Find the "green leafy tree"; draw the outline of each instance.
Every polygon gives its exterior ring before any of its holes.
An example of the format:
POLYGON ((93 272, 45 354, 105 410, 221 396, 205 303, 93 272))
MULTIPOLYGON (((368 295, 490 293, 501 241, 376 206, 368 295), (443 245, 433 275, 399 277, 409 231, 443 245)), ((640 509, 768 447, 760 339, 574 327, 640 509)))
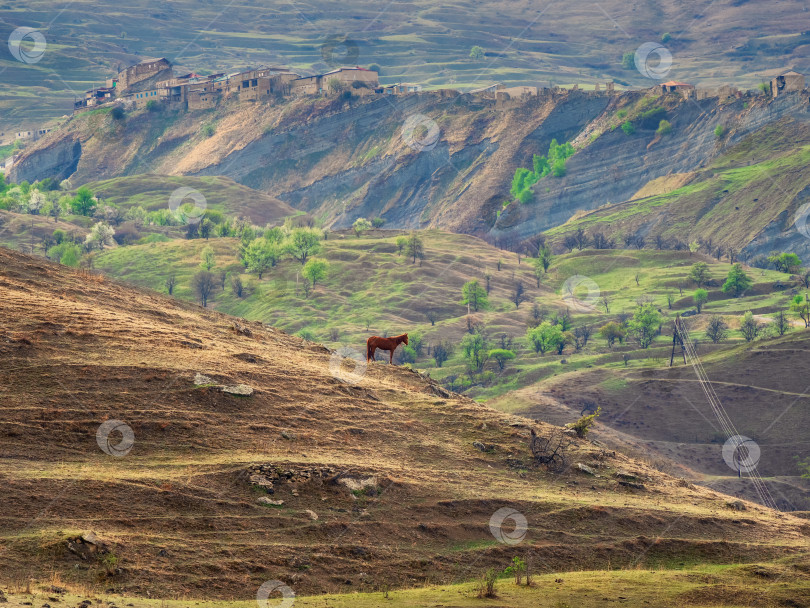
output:
POLYGON ((473 333, 465 335, 460 344, 461 350, 471 372, 480 372, 483 368, 488 358, 489 351, 487 341, 484 335, 478 331, 473 333))
POLYGON ((693 296, 693 300, 696 306, 698 314, 702 311, 703 306, 708 300, 708 291, 704 289, 700 288, 695 291, 693 296))
POLYGON ((97 205, 97 201, 88 187, 82 186, 77 191, 76 196, 71 199, 70 206, 72 213, 78 215, 89 216, 93 214, 97 205))
POLYGON ((256 238, 244 250, 242 256, 242 260, 248 272, 257 274, 260 281, 264 273, 278 262, 281 254, 278 243, 270 242, 263 238, 256 238))
POLYGON ((801 265, 801 259, 794 253, 780 253, 768 257, 768 261, 778 270, 782 272, 789 273, 797 272, 801 265))
POLYGON ((471 280, 464 284, 462 288, 462 305, 468 305, 476 312, 480 309, 486 309, 488 305, 488 297, 485 289, 479 284, 477 280, 471 280))
POLYGON ((740 331, 744 338, 748 342, 753 341, 759 334, 761 329, 760 325, 754 317, 751 311, 747 311, 743 316, 740 326, 740 331))
POLYGON ((553 260, 553 257, 551 249, 548 245, 544 245, 538 252, 538 258, 543 268, 544 272, 547 272, 553 260))
POLYGON ((417 258, 422 259, 424 256, 424 245, 422 240, 415 231, 408 238, 406 245, 406 251, 408 256, 412 258, 412 263, 415 263, 417 258))
POLYGON ((372 224, 367 219, 363 218, 357 218, 353 224, 352 227, 357 237, 360 237, 362 233, 372 228, 372 224))
POLYGON ((737 297, 741 295, 751 287, 753 283, 752 279, 744 271, 741 264, 737 263, 732 266, 722 287, 723 293, 730 293, 737 297))
POLYGON ((790 307, 792 312, 800 318, 805 324, 806 328, 810 327, 810 300, 805 293, 805 297, 798 293, 793 299, 790 307))
POLYGON ((216 263, 215 257, 215 253, 212 247, 206 246, 201 252, 201 262, 200 266, 206 270, 210 272, 216 263))
POLYGON ((623 342, 626 336, 626 329, 618 323, 611 321, 602 326, 599 331, 600 336, 605 340, 609 348, 612 348, 617 339, 621 344, 623 342))
POLYGON ((628 327, 630 331, 639 343, 642 348, 648 348, 655 338, 662 320, 662 316, 652 303, 643 304, 637 308, 632 318, 628 323, 628 327))
POLYGON ((407 237, 403 236, 400 236, 396 238, 396 244, 398 251, 398 255, 401 255, 403 250, 406 246, 408 241, 407 237))
POLYGON ((722 125, 717 125, 714 130, 714 134, 717 139, 721 138, 725 133, 725 127, 722 125))
POLYGON ((305 278, 310 281, 313 287, 320 281, 321 281, 326 277, 328 269, 328 262, 317 258, 312 258, 307 261, 302 270, 302 273, 305 278))
POLYGON ((696 283, 699 288, 709 279, 710 274, 708 265, 704 262, 697 262, 690 268, 689 278, 696 283))
POLYGON ((286 244, 286 252, 303 265, 304 265, 309 257, 318 254, 321 248, 319 232, 306 228, 296 228, 291 232, 290 237, 286 244))
POLYGON ((664 119, 659 122, 659 125, 656 131, 656 135, 662 136, 670 134, 672 130, 672 127, 670 122, 664 119))
POLYGON ((553 325, 548 321, 544 321, 537 326, 528 330, 526 336, 531 346, 536 353, 542 354, 559 348, 560 344, 565 342, 564 332, 560 325, 553 325))
POLYGON ((515 359, 515 354, 513 351, 505 349, 494 349, 489 351, 488 356, 490 359, 494 359, 497 363, 500 370, 503 370, 507 361, 515 359))
POLYGON ((482 59, 484 56, 484 50, 481 46, 475 45, 471 49, 469 56, 472 59, 477 61, 482 59))
POLYGON ((622 57, 621 64, 624 69, 634 69, 635 63, 635 52, 625 52, 622 57))
POLYGON ((728 334, 728 325, 720 315, 713 315, 710 319, 705 332, 707 336, 712 342, 716 344, 723 340, 728 334))

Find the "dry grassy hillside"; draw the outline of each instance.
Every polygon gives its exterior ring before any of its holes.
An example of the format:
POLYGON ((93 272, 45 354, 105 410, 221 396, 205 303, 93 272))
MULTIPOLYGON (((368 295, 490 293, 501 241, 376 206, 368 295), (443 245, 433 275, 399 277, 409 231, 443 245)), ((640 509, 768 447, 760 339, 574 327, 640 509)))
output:
MULTIPOLYGON (((442 390, 412 371, 373 363, 357 384, 341 380, 350 368, 331 367, 331 352, 255 322, 237 333, 232 318, 2 249, 0 253, 0 349, 4 364, 0 370, 0 480, 5 492, 0 522, 0 584, 25 586, 26 579, 73 588, 157 597, 251 598, 262 581, 279 578, 300 593, 357 590, 471 579, 490 566, 505 567, 513 555, 528 551, 544 571, 681 563, 727 563, 776 558, 806 552, 807 522, 748 503, 744 512, 730 509, 724 496, 673 478, 584 440, 573 441, 569 463, 585 462, 599 472, 594 478, 573 467, 558 475, 532 464, 527 446, 530 426, 546 437, 554 427, 499 413, 442 390), (490 517, 503 506, 517 509, 528 519, 528 532, 520 546, 496 543, 490 530, 490 517), (103 422, 120 419, 131 429, 131 450, 115 457, 101 451, 96 437, 103 422), (282 474, 271 496, 251 485, 250 466, 268 464, 267 475, 282 474), (83 543, 71 540, 92 530, 110 551, 99 558, 83 543), (252 386, 252 396, 227 395, 218 385, 252 386), (257 504, 259 498, 285 501, 279 506, 257 504), (632 477, 637 487, 619 484, 632 477)), ((109 443, 116 446, 121 438, 113 431, 109 443)), ((802 575, 790 565, 791 582, 802 575)), ((775 598, 796 598, 783 589, 775 598)))

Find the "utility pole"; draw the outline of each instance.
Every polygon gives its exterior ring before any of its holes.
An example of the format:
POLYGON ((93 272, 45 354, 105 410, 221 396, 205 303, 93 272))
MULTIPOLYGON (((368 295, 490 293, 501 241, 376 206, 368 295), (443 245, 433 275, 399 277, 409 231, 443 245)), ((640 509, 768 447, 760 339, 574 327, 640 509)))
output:
POLYGON ((687 362, 685 352, 685 346, 680 332, 679 330, 680 316, 678 313, 674 322, 673 327, 673 339, 671 355, 670 366, 671 368, 673 366, 675 350, 677 344, 680 344, 681 350, 682 355, 684 360, 684 364, 688 363, 687 362))

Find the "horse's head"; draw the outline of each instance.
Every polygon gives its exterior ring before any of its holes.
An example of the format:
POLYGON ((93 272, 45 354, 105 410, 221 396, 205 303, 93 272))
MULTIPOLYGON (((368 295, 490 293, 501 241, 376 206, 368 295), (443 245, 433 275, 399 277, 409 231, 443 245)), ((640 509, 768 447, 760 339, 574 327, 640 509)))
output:
POLYGON ((406 334, 404 334, 404 339, 403 341, 405 345, 408 345, 408 335, 406 334))

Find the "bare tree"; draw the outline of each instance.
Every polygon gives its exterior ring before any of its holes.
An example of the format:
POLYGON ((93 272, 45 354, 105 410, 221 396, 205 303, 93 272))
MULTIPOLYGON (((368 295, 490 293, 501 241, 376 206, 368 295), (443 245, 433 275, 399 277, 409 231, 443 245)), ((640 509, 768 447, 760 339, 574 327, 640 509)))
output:
POLYGON ((202 270, 194 275, 192 285, 203 307, 207 307, 207 302, 214 290, 216 285, 214 274, 206 270, 202 270))
POLYGON ((512 302, 516 304, 516 308, 519 308, 519 304, 526 299, 524 286, 520 280, 515 283, 514 289, 512 295, 512 302))
POLYGON ((235 275, 231 277, 231 287, 233 292, 238 298, 242 298, 244 293, 244 286, 240 276, 239 275, 235 275))
POLYGON ((580 251, 586 247, 587 247, 590 242, 590 240, 583 228, 579 228, 574 234, 573 236, 576 242, 576 246, 580 251))
POLYGON ((600 298, 601 302, 606 314, 610 314, 610 305, 612 301, 612 299, 608 294, 604 293, 603 293, 600 298))
POLYGON ((165 285, 167 289, 169 295, 173 295, 173 290, 176 284, 176 276, 172 272, 165 280, 165 285))
POLYGON ((788 317, 784 311, 780 310, 774 318, 775 326, 779 335, 779 336, 783 336, 786 332, 790 330, 790 321, 788 317))
POLYGON ((561 472, 565 469, 567 462, 566 450, 570 445, 571 441, 569 437, 565 435, 562 429, 555 430, 547 437, 538 436, 533 428, 531 431, 530 449, 536 462, 545 466, 550 470, 556 472, 561 472))
POLYGON ((432 309, 429 309, 425 314, 426 317, 431 324, 431 326, 435 326, 435 323, 438 318, 438 315, 436 311, 432 309))

